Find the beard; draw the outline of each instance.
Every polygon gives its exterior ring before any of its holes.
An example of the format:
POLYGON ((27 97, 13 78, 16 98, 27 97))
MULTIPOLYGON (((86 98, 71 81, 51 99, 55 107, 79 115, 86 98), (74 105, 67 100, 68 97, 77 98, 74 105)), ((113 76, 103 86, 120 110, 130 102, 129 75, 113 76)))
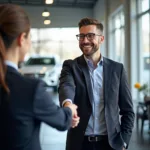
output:
POLYGON ((99 46, 95 44, 90 44, 86 43, 88 44, 83 44, 79 45, 80 48, 84 55, 88 57, 93 55, 93 54, 99 50, 99 46), (86 46, 87 46, 87 47, 86 48, 86 46))

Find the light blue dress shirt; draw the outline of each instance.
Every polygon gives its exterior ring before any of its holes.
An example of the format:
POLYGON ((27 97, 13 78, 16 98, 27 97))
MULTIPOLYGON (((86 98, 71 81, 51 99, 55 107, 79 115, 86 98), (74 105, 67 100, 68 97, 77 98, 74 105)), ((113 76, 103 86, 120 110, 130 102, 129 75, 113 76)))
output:
POLYGON ((85 135, 107 135, 107 131, 105 118, 104 105, 103 88, 103 56, 101 59, 98 63, 96 68, 94 67, 93 62, 85 57, 84 57, 87 63, 89 70, 90 77, 91 81, 93 96, 93 100, 91 101, 92 109, 92 113, 90 117, 88 125, 85 132, 85 135))

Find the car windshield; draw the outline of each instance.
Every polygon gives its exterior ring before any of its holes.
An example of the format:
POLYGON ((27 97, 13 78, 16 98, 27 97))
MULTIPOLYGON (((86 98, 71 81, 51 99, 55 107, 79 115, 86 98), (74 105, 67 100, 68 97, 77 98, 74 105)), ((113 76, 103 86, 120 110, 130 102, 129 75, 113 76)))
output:
POLYGON ((55 65, 55 61, 54 58, 30 58, 26 63, 25 65, 55 65))

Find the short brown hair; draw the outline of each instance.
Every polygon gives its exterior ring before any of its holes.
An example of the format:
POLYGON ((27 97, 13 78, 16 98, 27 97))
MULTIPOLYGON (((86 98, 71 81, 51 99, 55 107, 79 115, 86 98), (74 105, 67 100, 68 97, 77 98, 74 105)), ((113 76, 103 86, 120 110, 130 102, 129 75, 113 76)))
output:
POLYGON ((92 25, 96 25, 97 29, 99 29, 102 33, 103 31, 103 24, 98 21, 98 20, 90 18, 83 18, 83 20, 82 18, 78 24, 79 28, 84 27, 82 26, 92 25))

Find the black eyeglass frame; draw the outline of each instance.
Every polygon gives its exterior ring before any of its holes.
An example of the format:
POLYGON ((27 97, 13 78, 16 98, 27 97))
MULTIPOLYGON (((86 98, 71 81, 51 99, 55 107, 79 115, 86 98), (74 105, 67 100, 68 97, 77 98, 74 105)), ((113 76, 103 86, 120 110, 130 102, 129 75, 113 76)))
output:
POLYGON ((82 41, 86 38, 85 37, 90 41, 94 39, 96 35, 97 36, 103 36, 101 34, 89 33, 85 34, 77 34, 76 36, 78 41, 82 41), (89 36, 89 35, 93 36, 91 39, 89 36), (81 38, 83 39, 80 39, 81 38))

